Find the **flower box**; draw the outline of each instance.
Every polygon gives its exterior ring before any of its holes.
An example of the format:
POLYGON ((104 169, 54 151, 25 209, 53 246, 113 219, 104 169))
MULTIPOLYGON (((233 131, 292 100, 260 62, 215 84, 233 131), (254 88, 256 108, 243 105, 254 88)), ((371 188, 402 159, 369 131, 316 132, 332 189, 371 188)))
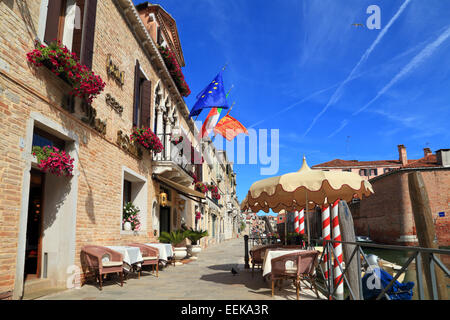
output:
POLYGON ((60 176, 64 175, 68 176, 72 176, 74 159, 64 151, 52 146, 45 146, 42 148, 38 146, 34 146, 32 149, 32 153, 37 159, 39 163, 38 166, 43 172, 48 172, 55 175, 60 176))
POLYGON ((37 48, 27 54, 27 61, 37 67, 45 66, 56 75, 62 79, 72 87, 70 94, 80 97, 90 104, 97 95, 104 90, 105 84, 100 76, 96 75, 85 66, 80 64, 75 53, 71 53, 65 46, 62 46, 60 42, 53 42, 49 45, 45 46, 38 41, 34 42, 37 48))
POLYGON ((130 136, 131 141, 136 142, 142 146, 146 149, 155 153, 161 153, 164 149, 164 148, 160 140, 153 132, 150 128, 142 127, 143 128, 138 128, 134 127, 133 132, 130 136))
POLYGON ((166 66, 174 81, 181 95, 185 97, 189 96, 191 92, 189 87, 185 80, 184 76, 178 63, 174 53, 168 48, 160 47, 159 48, 160 53, 162 56, 166 66))

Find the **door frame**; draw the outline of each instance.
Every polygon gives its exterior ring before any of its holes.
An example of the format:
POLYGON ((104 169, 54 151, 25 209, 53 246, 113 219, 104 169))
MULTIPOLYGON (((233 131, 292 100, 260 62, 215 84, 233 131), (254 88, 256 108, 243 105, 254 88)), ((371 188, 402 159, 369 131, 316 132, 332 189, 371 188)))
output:
MULTIPOLYGON (((26 139, 20 138, 21 142, 23 141, 24 146, 21 150, 21 158, 24 162, 22 182, 22 199, 20 213, 18 232, 18 242, 16 258, 16 264, 13 297, 16 300, 22 298, 24 291, 24 275, 26 243, 26 238, 28 215, 29 198, 31 171, 32 167, 37 165, 37 160, 32 154, 33 131, 37 123, 40 128, 42 126, 47 128, 70 141, 70 150, 67 146, 67 152, 74 160, 74 167, 73 176, 71 180, 71 190, 69 196, 74 203, 77 204, 78 186, 78 180, 80 173, 78 168, 79 138, 77 134, 69 130, 38 112, 31 112, 30 116, 27 122, 26 133, 26 139)), ((77 210, 76 205, 71 208, 71 216, 73 228, 67 236, 70 237, 70 250, 73 254, 69 263, 75 264, 76 232, 76 214, 77 210)))

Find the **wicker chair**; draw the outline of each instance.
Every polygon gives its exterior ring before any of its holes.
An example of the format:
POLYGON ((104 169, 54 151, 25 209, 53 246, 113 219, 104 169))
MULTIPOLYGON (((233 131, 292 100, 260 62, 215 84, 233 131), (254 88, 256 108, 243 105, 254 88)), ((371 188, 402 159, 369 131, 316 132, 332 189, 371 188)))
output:
POLYGON ((95 275, 95 278, 99 280, 100 290, 102 290, 102 281, 103 275, 108 274, 115 273, 119 274, 122 288, 123 286, 123 258, 122 254, 118 252, 102 246, 92 245, 88 245, 82 247, 80 256, 85 280, 91 275, 95 275))
MULTIPOLYGON (((159 267, 159 251, 158 249, 144 244, 136 243, 132 243, 128 246, 134 247, 138 247, 141 251, 143 258, 142 267, 149 265, 152 265, 152 272, 156 271, 156 277, 158 277, 159 267)), ((139 276, 140 278, 142 268, 139 272, 139 276)))
POLYGON ((308 280, 311 284, 311 289, 314 289, 318 299, 319 296, 316 284, 316 276, 315 269, 319 252, 317 251, 302 251, 281 256, 271 260, 272 270, 271 269, 272 289, 272 295, 274 297, 275 281, 278 280, 292 279, 296 288, 297 300, 299 300, 300 282, 303 280, 308 280), (287 265, 289 261, 291 265, 287 265))
POLYGON ((265 251, 268 249, 270 249, 278 247, 278 245, 263 245, 265 246, 258 247, 249 251, 251 259, 252 265, 252 278, 255 266, 261 268, 264 261, 265 251))

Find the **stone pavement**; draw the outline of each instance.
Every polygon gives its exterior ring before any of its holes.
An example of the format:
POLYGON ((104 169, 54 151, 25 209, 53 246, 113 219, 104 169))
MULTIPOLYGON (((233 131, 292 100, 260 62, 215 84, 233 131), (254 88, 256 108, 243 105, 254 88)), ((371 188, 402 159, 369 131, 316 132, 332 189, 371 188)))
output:
MULTIPOLYGON (((291 281, 284 281, 282 290, 276 289, 275 296, 271 298, 271 281, 264 282, 260 271, 255 271, 253 278, 250 270, 244 270, 244 240, 240 238, 226 241, 203 250, 199 255, 198 260, 179 266, 169 266, 163 270, 160 270, 158 278, 149 272, 143 272, 141 278, 131 276, 122 287, 113 278, 104 282, 103 291, 99 290, 97 285, 92 282, 88 282, 80 289, 73 289, 39 298, 46 300, 98 300, 102 299, 111 300, 238 300, 296 300, 295 289, 291 281), (238 268, 239 273, 234 276, 231 272, 232 267, 238 268)), ((302 287, 300 300, 313 300, 317 297, 312 291, 302 287)))

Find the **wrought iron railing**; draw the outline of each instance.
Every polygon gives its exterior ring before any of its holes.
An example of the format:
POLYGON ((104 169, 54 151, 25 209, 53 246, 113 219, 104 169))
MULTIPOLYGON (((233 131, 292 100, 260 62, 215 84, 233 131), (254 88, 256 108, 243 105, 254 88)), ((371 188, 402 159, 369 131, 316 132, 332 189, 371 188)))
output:
POLYGON ((193 169, 193 165, 191 164, 191 160, 186 158, 181 152, 182 148, 182 144, 175 146, 171 141, 171 134, 157 134, 157 135, 164 147, 164 150, 160 153, 153 156, 153 161, 170 161, 175 163, 185 172, 191 176, 193 169), (179 150, 176 154, 172 148, 177 148, 175 149, 179 150))

